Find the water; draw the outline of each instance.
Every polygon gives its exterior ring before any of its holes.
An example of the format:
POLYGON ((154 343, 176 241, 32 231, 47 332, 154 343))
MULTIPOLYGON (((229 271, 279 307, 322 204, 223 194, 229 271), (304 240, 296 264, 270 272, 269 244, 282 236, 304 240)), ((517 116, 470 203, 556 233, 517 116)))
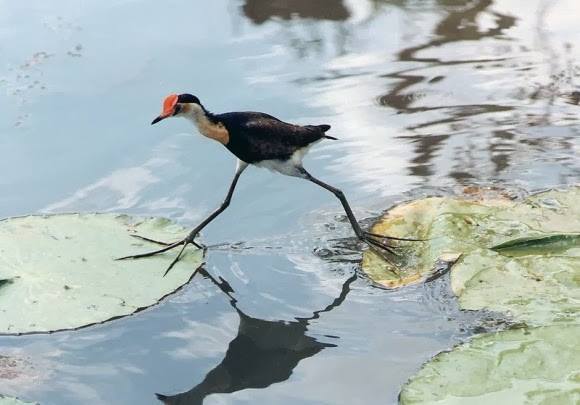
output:
MULTIPOLYGON (((450 194, 467 185, 500 187, 519 197, 544 188, 578 183, 580 176, 578 87, 579 61, 577 17, 579 7, 574 0, 432 1, 305 0, 184 2, 35 0, 27 2, 3 2, 0 11, 0 152, 0 212, 3 217, 37 212, 104 211, 168 217, 192 226, 222 201, 236 163, 223 147, 199 136, 185 120, 166 121, 153 127, 148 124, 158 114, 163 97, 172 92, 193 92, 211 111, 262 110, 291 122, 333 125, 330 134, 341 139, 317 144, 304 163, 314 175, 344 190, 359 218, 366 224, 394 203, 431 194, 450 194)), ((463 314, 436 297, 447 296, 438 285, 414 286, 391 292, 376 288, 358 272, 360 250, 334 196, 305 182, 250 168, 241 178, 231 207, 205 230, 202 240, 211 246, 204 268, 208 273, 157 306, 132 317, 78 331, 36 336, 0 337, 0 352, 26 360, 27 376, 0 380, 0 392, 48 404, 156 404, 155 392, 176 397, 168 403, 245 403, 318 404, 395 403, 401 385, 431 356, 469 337, 482 324, 477 314, 463 314)))

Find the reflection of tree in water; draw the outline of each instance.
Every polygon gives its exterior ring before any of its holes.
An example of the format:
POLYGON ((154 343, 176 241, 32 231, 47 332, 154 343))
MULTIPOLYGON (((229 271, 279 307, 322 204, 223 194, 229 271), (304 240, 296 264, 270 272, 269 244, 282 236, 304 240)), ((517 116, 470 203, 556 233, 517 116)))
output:
MULTIPOLYGON (((415 54, 426 49, 439 47, 446 44, 463 41, 476 41, 500 35, 506 30, 514 26, 516 21, 514 17, 501 15, 497 13, 492 13, 496 17, 496 26, 485 31, 481 31, 475 21, 481 13, 486 12, 493 2, 492 0, 480 0, 467 7, 460 7, 456 9, 449 9, 446 17, 438 23, 434 31, 434 38, 425 44, 403 49, 398 55, 398 59, 403 62, 423 62, 432 63, 438 66, 453 65, 477 62, 487 62, 484 59, 444 62, 436 58, 420 58, 415 54)), ((420 107, 414 108, 409 105, 417 99, 408 93, 402 94, 405 89, 419 83, 427 81, 425 76, 397 72, 385 76, 401 80, 400 83, 379 99, 380 103, 403 112, 418 112, 433 109, 428 107, 420 107)), ((489 106, 487 104, 479 106, 462 106, 466 107, 477 107, 477 113, 484 113, 489 106)), ((456 114, 457 117, 464 117, 469 114, 466 108, 461 115, 461 111, 456 114)), ((432 83, 443 79, 443 77, 431 79, 432 83)), ((453 106, 435 108, 449 108, 453 106)), ((500 60, 494 59, 495 63, 500 60)))
MULTIPOLYGON (((490 130, 486 135, 489 139, 486 153, 494 168, 494 172, 498 174, 510 167, 514 149, 519 144, 526 150, 542 150, 541 145, 546 141, 540 138, 533 140, 519 138, 513 130, 515 123, 521 123, 517 116, 521 113, 513 102, 505 105, 491 103, 424 106, 414 106, 415 102, 425 95, 408 90, 421 83, 437 83, 446 77, 442 76, 429 78, 414 71, 428 67, 454 66, 477 63, 476 68, 492 63, 503 68, 511 67, 515 81, 519 79, 517 69, 505 63, 511 58, 507 55, 492 59, 461 60, 443 61, 435 57, 424 58, 417 56, 419 52, 462 41, 481 41, 489 38, 502 39, 505 32, 516 24, 516 17, 498 13, 490 10, 494 0, 458 1, 452 2, 440 2, 438 9, 444 10, 447 14, 436 26, 431 40, 423 44, 406 48, 398 53, 398 61, 423 63, 422 67, 388 74, 383 76, 397 80, 396 84, 390 88, 388 93, 379 98, 379 103, 403 113, 411 113, 441 110, 445 112, 445 117, 407 127, 409 131, 445 124, 449 129, 447 133, 427 136, 419 135, 409 137, 415 143, 417 156, 412 160, 411 174, 418 176, 429 176, 433 174, 430 166, 440 150, 445 147, 453 133, 465 128, 465 120, 486 113, 490 130), (493 16, 494 26, 483 30, 476 21, 484 14, 493 16)), ((462 153, 455 153, 454 161, 455 169, 448 174, 460 183, 469 183, 482 174, 472 171, 481 152, 481 143, 462 142, 462 153)), ((548 101, 545 113, 527 115, 525 119, 528 126, 548 124, 546 116, 554 99, 554 91, 544 91, 544 99, 548 101)), ((526 89, 520 88, 518 100, 533 100, 536 96, 528 91, 530 86, 525 85, 526 89)), ((562 143, 563 148, 572 146, 563 138, 562 143)), ((542 33, 540 14, 537 30, 542 33)), ((530 67, 523 64, 521 71, 527 71, 530 67)), ((541 8, 540 13, 545 13, 545 8, 541 8)), ((539 86, 539 91, 546 90, 539 86)))
POLYGON ((242 8, 245 15, 253 22, 257 24, 261 24, 270 19, 275 18, 279 18, 285 20, 289 20, 295 17, 304 19, 307 18, 319 20, 344 21, 348 19, 351 14, 344 4, 342 0, 318 0, 314 1, 310 0, 246 0, 242 8))
MULTIPOLYGON (((477 62, 470 60, 444 62, 436 58, 420 58, 415 54, 426 49, 438 47, 449 43, 469 40, 475 41, 500 35, 515 24, 515 17, 492 13, 496 17, 495 26, 484 31, 480 30, 476 20, 481 13, 486 12, 493 2, 492 0, 482 0, 474 2, 464 2, 456 7, 446 8, 448 14, 438 23, 434 31, 434 38, 425 44, 403 49, 398 55, 399 60, 405 62, 419 62, 428 63, 438 66, 477 62)), ((384 75, 390 78, 397 79, 398 83, 385 95, 379 98, 379 103, 405 113, 411 113, 438 110, 444 110, 448 113, 448 117, 434 121, 413 126, 407 129, 413 130, 439 124, 452 124, 456 122, 475 115, 487 113, 509 111, 512 107, 490 104, 466 105, 452 105, 429 107, 413 107, 412 104, 422 96, 407 92, 407 89, 419 83, 440 81, 443 77, 431 78, 429 82, 428 77, 406 71, 384 75)), ((443 146, 451 135, 444 134, 433 136, 416 136, 410 138, 415 140, 417 155, 411 167, 412 174, 420 176, 427 176, 432 174, 428 165, 443 146)), ((461 182, 472 175, 465 172, 454 172, 452 176, 461 182)), ((476 61, 482 63, 487 61, 480 59, 476 61)))
MULTIPOLYGON (((342 22, 348 20, 350 12, 342 0, 245 0, 242 9, 243 14, 256 24, 261 24, 267 21, 275 20, 282 21, 283 34, 289 41, 288 45, 298 52, 298 57, 303 57, 311 53, 322 53, 324 46, 324 33, 317 21, 329 21, 342 22), (294 29, 291 22, 300 19, 298 29, 294 29), (307 20, 317 20, 311 23, 307 20)), ((333 44, 339 54, 344 52, 344 46, 346 31, 342 26, 335 27, 333 44)))
POLYGON ((321 313, 328 312, 342 304, 350 290, 350 285, 357 279, 355 274, 344 282, 340 295, 324 309, 314 312, 312 316, 307 318, 298 318, 294 321, 268 321, 250 317, 237 308, 237 300, 230 294, 234 291, 224 279, 218 281, 202 269, 201 274, 208 278, 230 297, 230 303, 239 315, 240 319, 237 336, 231 341, 225 356, 221 363, 208 373, 202 382, 186 392, 170 396, 157 394, 158 399, 165 404, 179 404, 188 405, 201 404, 206 396, 218 393, 231 393, 250 388, 265 388, 272 384, 287 380, 299 362, 316 354, 327 347, 336 347, 332 344, 322 343, 307 334, 310 321, 319 318, 321 313))

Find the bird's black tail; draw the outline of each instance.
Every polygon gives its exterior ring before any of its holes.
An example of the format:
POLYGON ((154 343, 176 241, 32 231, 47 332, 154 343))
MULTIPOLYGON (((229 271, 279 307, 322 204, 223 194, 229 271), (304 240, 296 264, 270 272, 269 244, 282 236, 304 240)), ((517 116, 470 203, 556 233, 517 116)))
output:
MULTIPOLYGON (((324 132, 327 132, 331 127, 332 126, 325 124, 321 124, 323 125, 309 125, 308 127, 324 132)), ((328 139, 337 140, 339 139, 325 134, 324 137, 328 139)))
POLYGON ((156 393, 155 394, 158 400, 163 402, 164 403, 168 403, 169 397, 162 394, 156 393))

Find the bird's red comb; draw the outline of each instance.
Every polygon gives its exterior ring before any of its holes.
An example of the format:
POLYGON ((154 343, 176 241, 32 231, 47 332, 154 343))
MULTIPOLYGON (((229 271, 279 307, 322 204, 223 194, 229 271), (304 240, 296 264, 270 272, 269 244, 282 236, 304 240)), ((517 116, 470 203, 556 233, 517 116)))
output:
POLYGON ((163 110, 161 116, 164 117, 173 115, 174 111, 174 108, 178 101, 178 95, 176 94, 170 94, 164 99, 163 104, 163 110))

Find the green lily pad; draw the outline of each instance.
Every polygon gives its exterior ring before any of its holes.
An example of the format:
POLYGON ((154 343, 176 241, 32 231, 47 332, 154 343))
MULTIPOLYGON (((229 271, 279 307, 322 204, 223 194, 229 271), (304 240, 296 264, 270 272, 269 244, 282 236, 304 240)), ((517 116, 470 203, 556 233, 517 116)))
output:
POLYGON ((402 389, 399 397, 401 404, 530 404, 576 404, 580 402, 580 346, 577 341, 580 334, 580 325, 560 325, 554 326, 511 330, 480 336, 447 352, 440 353, 423 365, 419 372, 408 381, 402 389))
POLYGON ((455 265, 451 272, 452 289, 459 300, 459 304, 462 309, 473 310, 484 308, 494 311, 504 312, 516 319, 531 325, 545 325, 557 323, 580 323, 580 257, 556 256, 538 256, 534 255, 510 258, 490 250, 480 249, 465 257, 455 265))
POLYGON ((503 199, 469 201, 453 198, 428 198, 400 206, 390 211, 382 221, 373 228, 373 232, 400 237, 428 239, 424 242, 400 244, 409 248, 403 251, 405 262, 400 266, 402 276, 394 272, 389 264, 379 259, 372 252, 367 252, 363 260, 363 268, 372 279, 390 287, 421 279, 433 271, 435 262, 445 257, 459 258, 451 269, 451 284, 461 308, 475 310, 483 308, 507 313, 521 321, 534 325, 545 325, 562 322, 580 322, 580 203, 580 186, 566 190, 554 190, 534 195, 520 202, 503 199))
POLYGON ((128 315, 155 304, 188 282, 202 263, 203 251, 188 247, 188 252, 164 278, 163 273, 178 252, 172 251, 144 259, 115 261, 119 257, 155 249, 156 245, 133 238, 131 234, 143 235, 153 239, 173 241, 182 237, 188 230, 166 219, 154 218, 133 218, 126 215, 108 214, 66 214, 60 215, 16 217, 0 221, 0 281, 0 334, 16 334, 34 332, 48 332, 77 328, 128 315))
POLYGON ((478 247, 472 240, 491 235, 492 231, 488 231, 480 224, 492 215, 495 210, 512 204, 510 200, 496 199, 483 203, 451 198, 430 197, 397 206, 388 211, 385 215, 372 229, 373 233, 403 238, 425 239, 425 242, 399 242, 401 256, 405 260, 398 263, 399 269, 378 257, 371 251, 366 251, 363 256, 362 267, 371 279, 389 288, 397 287, 421 280, 433 272, 436 262, 441 261, 451 265, 457 261, 462 254, 467 253, 478 247))
POLYGON ((0 405, 39 405, 39 403, 37 402, 25 402, 17 398, 5 396, 1 394, 0 395, 0 405))

